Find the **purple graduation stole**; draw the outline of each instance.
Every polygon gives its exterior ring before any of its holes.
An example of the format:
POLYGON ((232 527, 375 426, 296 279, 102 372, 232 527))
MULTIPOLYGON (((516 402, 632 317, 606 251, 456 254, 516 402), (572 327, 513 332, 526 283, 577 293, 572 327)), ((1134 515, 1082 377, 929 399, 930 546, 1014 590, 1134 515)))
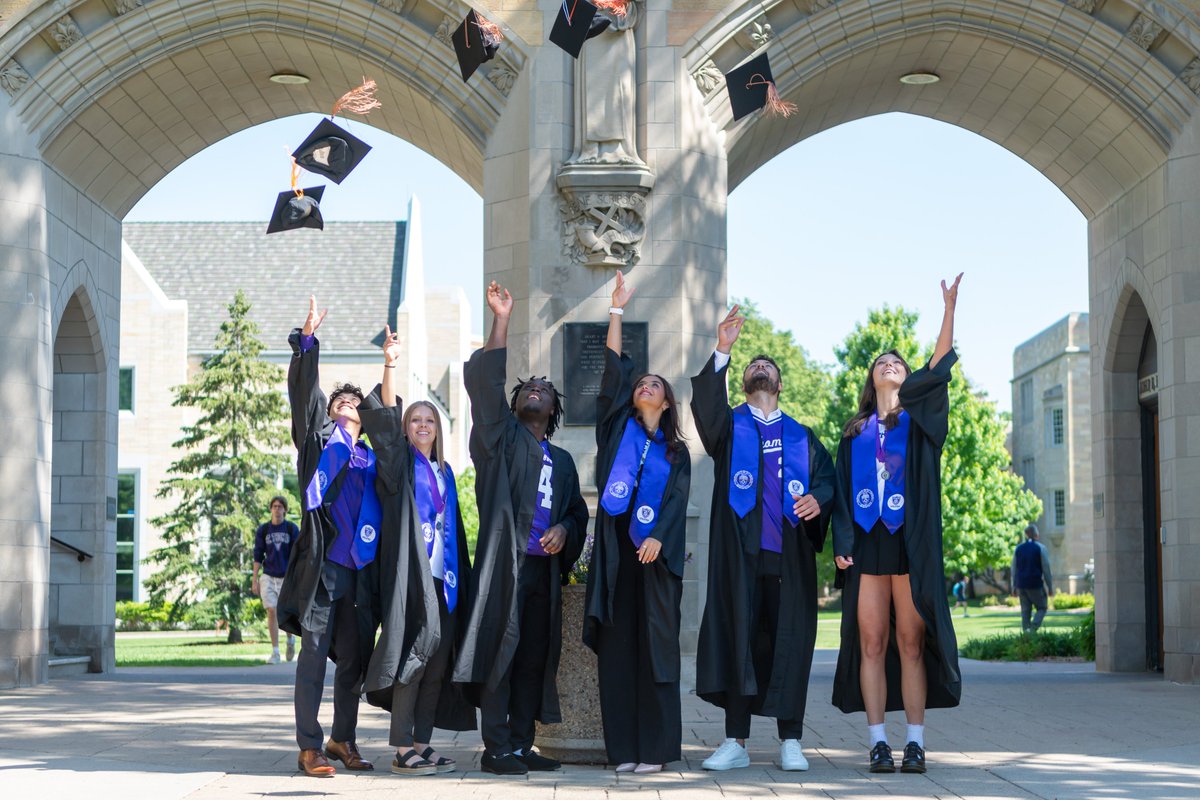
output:
POLYGON ((435 536, 443 536, 443 568, 442 573, 443 589, 448 611, 454 613, 457 601, 457 515, 458 501, 454 475, 449 465, 445 465, 443 475, 447 491, 444 497, 440 494, 432 464, 420 451, 410 445, 414 458, 414 494, 417 512, 428 557, 433 556, 435 536), (437 529, 437 516, 441 512, 444 517, 444 530, 437 529))
MULTIPOLYGON (((378 535, 382 514, 381 506, 375 489, 376 469, 376 456, 368 447, 364 481, 363 494, 351 547, 351 558, 358 569, 374 561, 378 543, 378 535)), ((323 449, 316 471, 305 490, 305 511, 313 511, 322 504, 326 490, 332 481, 350 461, 355 443, 341 425, 335 424, 334 429, 323 449)))
POLYGON ((879 422, 876 414, 872 414, 852 443, 851 459, 852 465, 852 485, 855 522, 868 534, 881 516, 890 533, 894 534, 904 524, 905 488, 905 470, 907 443, 910 420, 907 412, 901 411, 893 428, 885 432, 882 447, 879 440, 879 422), (881 515, 879 504, 877 462, 885 464, 885 499, 881 515))
MULTIPOLYGON (((733 409, 733 441, 731 457, 731 477, 728 492, 729 503, 739 518, 744 518, 757 504, 757 485, 762 445, 758 429, 748 404, 743 403, 733 409)), ((788 496, 801 496, 809 492, 809 445, 806 429, 786 414, 782 414, 783 442, 783 472, 784 492, 782 513, 795 528, 800 522, 793 509, 794 503, 787 502, 788 496)))
POLYGON ((637 495, 638 505, 630 522, 629 533, 635 547, 640 547, 656 525, 671 469, 664 435, 660 428, 651 439, 639 421, 631 416, 625 427, 600 503, 606 512, 615 517, 624 513, 628 508, 633 495, 637 495), (639 467, 641 471, 640 482, 638 478, 639 467))

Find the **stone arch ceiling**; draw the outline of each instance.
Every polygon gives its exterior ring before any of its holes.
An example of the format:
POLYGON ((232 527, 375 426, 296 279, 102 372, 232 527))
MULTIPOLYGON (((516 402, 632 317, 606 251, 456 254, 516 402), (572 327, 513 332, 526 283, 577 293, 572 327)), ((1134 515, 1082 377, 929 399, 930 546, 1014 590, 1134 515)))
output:
POLYGON ((1126 3, 1121 0, 1034 0, 1030 2, 947 2, 943 0, 786 0, 774 3, 737 3, 693 36, 684 48, 686 65, 704 94, 710 117, 726 131, 731 188, 783 150, 809 136, 848 121, 893 110, 935 118, 971 130, 1005 147, 1044 173, 1090 218, 1106 207, 1164 160, 1173 140, 1195 110, 1200 83, 1200 20, 1193 2, 1126 3), (733 124, 723 80, 705 80, 705 73, 728 70, 764 44, 770 54, 774 77, 782 96, 800 106, 798 115, 785 119, 754 115, 733 124), (902 86, 897 78, 910 71, 935 71, 942 81, 925 87, 902 86))
MULTIPOLYGON (((328 112, 337 97, 367 76, 377 80, 382 108, 358 119, 399 136, 435 156, 478 191, 482 189, 483 148, 526 58, 524 45, 511 32, 500 57, 483 67, 468 84, 462 83, 447 32, 465 10, 449 0, 99 0, 18 3, 0 1, 0 83, 30 131, 37 137, 46 161, 119 218, 165 174, 203 148, 251 125, 303 112, 328 112), (283 86, 267 81, 277 71, 298 71, 312 78, 306 86, 283 86)), ((280 151, 281 184, 286 187, 287 160, 280 151)))

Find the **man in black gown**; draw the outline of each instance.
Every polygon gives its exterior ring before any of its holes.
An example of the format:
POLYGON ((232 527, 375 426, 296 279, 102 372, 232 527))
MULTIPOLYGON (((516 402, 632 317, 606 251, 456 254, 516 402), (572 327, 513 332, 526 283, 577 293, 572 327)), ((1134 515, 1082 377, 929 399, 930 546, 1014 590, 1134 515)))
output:
POLYGON ((715 462, 715 482, 711 512, 707 598, 699 637, 697 659, 697 695, 726 710, 726 739, 702 765, 709 770, 725 770, 749 766, 750 760, 743 743, 750 731, 751 713, 775 717, 781 745, 780 766, 787 771, 808 769, 800 743, 817 622, 815 553, 822 548, 834 493, 834 464, 815 435, 777 408, 782 381, 777 364, 766 355, 753 358, 742 375, 747 404, 730 409, 726 378, 731 349, 744 322, 735 305, 718 327, 718 347, 699 375, 693 378, 692 411, 702 443, 715 462))
POLYGON ((493 281, 487 291, 487 302, 494 315, 489 341, 465 365, 465 380, 473 414, 469 448, 475 467, 480 526, 474 562, 477 592, 453 678, 481 708, 481 728, 486 751, 480 765, 495 775, 559 769, 560 763, 533 752, 535 721, 560 722, 556 676, 561 647, 561 587, 582 550, 589 516, 571 454, 548 443, 561 417, 562 407, 557 391, 547 379, 531 378, 518 384, 510 401, 505 392, 508 324, 514 301, 493 281))

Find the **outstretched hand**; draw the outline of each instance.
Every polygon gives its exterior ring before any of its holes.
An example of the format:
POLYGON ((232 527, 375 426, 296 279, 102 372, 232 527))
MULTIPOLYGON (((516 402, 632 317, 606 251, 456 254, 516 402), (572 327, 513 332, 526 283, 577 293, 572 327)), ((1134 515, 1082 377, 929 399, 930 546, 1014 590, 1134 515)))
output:
POLYGON ((742 326, 747 318, 738 315, 741 306, 735 304, 718 326, 718 344, 716 349, 721 353, 729 354, 733 345, 738 338, 742 326))
POLYGON ((511 314, 513 307, 513 299, 510 293, 495 281, 491 281, 486 290, 486 301, 488 306, 496 317, 508 318, 511 314))
POLYGON ((308 312, 305 322, 302 328, 302 334, 306 336, 310 336, 314 334, 323 321, 328 312, 328 308, 319 312, 315 295, 310 295, 310 300, 308 312))
POLYGON ((618 270, 616 274, 616 286, 612 294, 612 306, 618 308, 624 308, 634 293, 634 289, 626 285, 622 271, 618 270))
POLYGON ((398 332, 392 332, 389 325, 385 325, 385 338, 382 346, 385 360, 385 364, 394 365, 398 360, 402 354, 402 349, 398 332))
POLYGON ((954 280, 952 285, 948 287, 945 280, 941 280, 941 286, 944 302, 947 307, 954 307, 956 304, 959 285, 964 273, 960 272, 954 280))

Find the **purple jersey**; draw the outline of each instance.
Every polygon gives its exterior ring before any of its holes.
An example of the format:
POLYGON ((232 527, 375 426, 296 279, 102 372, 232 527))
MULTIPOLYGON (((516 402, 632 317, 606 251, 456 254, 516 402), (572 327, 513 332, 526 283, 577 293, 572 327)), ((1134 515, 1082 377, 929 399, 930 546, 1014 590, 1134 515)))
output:
POLYGON ((782 553, 783 453, 783 414, 777 414, 771 422, 765 422, 755 414, 755 419, 762 445, 762 506, 761 549, 779 553, 782 553))
POLYGON ((358 569, 355 565, 351 554, 365 488, 368 459, 366 445, 361 442, 357 442, 350 458, 342 484, 340 493, 330 506, 330 513, 338 533, 326 556, 329 560, 353 570, 358 569))
POLYGON ((535 509, 526 552, 530 555, 545 556, 549 555, 540 543, 541 537, 550 526, 553 495, 552 486, 552 477, 553 463, 550 453, 549 446, 546 441, 542 441, 543 460, 535 504, 535 509))

